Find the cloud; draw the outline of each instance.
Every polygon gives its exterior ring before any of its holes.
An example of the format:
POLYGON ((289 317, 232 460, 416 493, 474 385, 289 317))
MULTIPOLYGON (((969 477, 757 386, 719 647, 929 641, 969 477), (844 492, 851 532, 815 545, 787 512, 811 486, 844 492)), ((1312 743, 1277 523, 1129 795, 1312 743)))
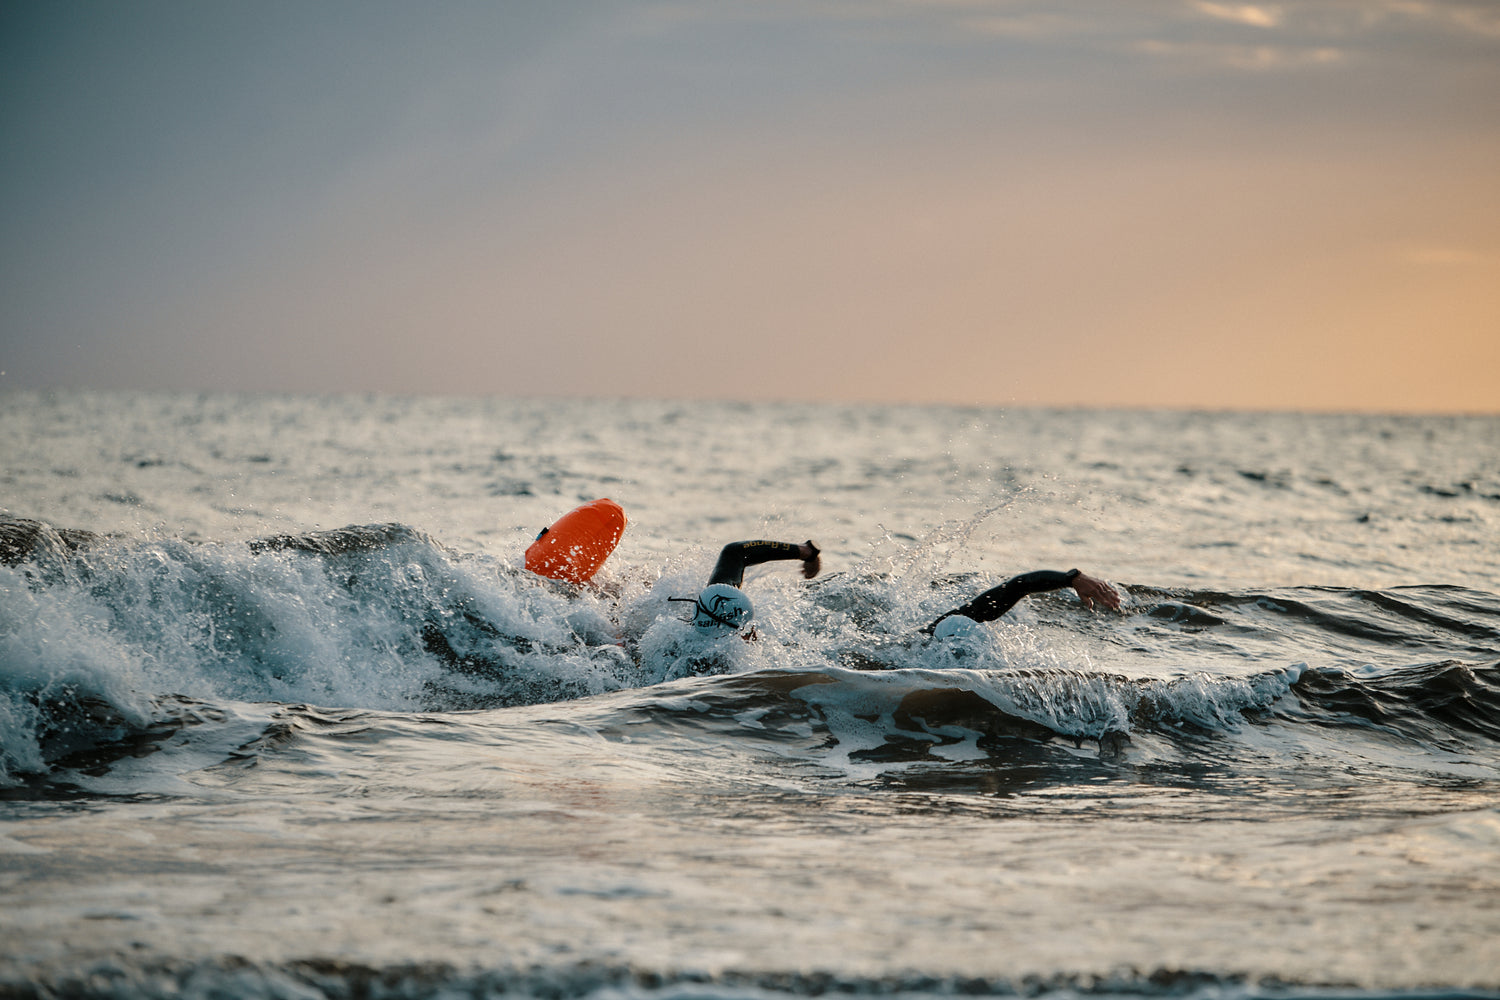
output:
POLYGON ((1347 58, 1344 50, 1331 46, 1304 47, 1292 45, 1246 45, 1199 42, 1170 42, 1158 40, 1148 40, 1137 44, 1136 50, 1150 57, 1162 58, 1200 67, 1256 72, 1266 72, 1328 66, 1342 62, 1347 58))
POLYGON ((1500 38, 1500 10, 1492 3, 1475 3, 1453 2, 1446 3, 1418 2, 1414 0, 1396 0, 1385 7, 1389 12, 1417 21, 1457 29, 1460 33, 1476 35, 1490 39, 1500 38))
POLYGON ((1210 17, 1254 27, 1269 29, 1279 27, 1283 21, 1283 13, 1279 7, 1248 4, 1226 4, 1198 0, 1193 5, 1198 11, 1210 17))
POLYGON ((990 14, 967 17, 962 24, 973 34, 983 37, 1025 40, 1039 40, 1082 33, 1085 29, 1085 23, 1065 14, 1051 11, 1025 11, 1005 14, 990 14))

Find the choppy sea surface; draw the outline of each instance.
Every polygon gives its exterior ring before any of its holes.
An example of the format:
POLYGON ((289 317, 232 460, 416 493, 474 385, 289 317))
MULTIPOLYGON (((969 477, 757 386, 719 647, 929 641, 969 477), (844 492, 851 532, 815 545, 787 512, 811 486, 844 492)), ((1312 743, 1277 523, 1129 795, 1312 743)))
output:
POLYGON ((1500 997, 1500 418, 1233 414, 373 397, 57 393, 0 393, 0 997, 326 997, 766 998, 792 996, 1500 997), (751 569, 758 642, 695 636, 669 598, 696 594, 723 543, 752 538, 818 542, 824 572, 806 582, 789 562, 751 569), (581 501, 609 496, 631 521, 595 586, 574 588, 528 575, 521 555, 538 530, 581 501), (1125 594, 1121 613, 1084 610, 1069 591, 1035 596, 975 634, 940 642, 917 631, 938 614, 1015 573, 1079 566, 1125 594))

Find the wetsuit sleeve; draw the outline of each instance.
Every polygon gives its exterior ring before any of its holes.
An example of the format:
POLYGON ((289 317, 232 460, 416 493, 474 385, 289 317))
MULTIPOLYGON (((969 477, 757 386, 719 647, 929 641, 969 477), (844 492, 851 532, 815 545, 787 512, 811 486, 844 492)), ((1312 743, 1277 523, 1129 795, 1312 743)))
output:
POLYGON ((1070 586, 1080 572, 1075 569, 1065 572, 1042 570, 1016 576, 983 593, 966 604, 944 613, 921 631, 931 633, 942 619, 955 615, 963 615, 981 623, 997 619, 1008 611, 1023 597, 1035 593, 1057 590, 1070 586))
POLYGON ((723 548, 708 583, 712 584, 723 583, 738 587, 742 585, 744 570, 750 566, 777 560, 802 560, 801 544, 757 540, 730 543, 723 548))

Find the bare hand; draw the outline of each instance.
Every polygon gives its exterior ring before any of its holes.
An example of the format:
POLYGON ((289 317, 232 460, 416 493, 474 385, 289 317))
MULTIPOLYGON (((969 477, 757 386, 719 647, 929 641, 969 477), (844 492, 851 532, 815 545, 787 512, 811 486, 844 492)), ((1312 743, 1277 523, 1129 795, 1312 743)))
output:
POLYGON ((1080 572, 1074 579, 1072 584, 1085 608, 1092 610, 1098 604, 1118 612, 1122 601, 1115 588, 1105 581, 1089 576, 1080 572))

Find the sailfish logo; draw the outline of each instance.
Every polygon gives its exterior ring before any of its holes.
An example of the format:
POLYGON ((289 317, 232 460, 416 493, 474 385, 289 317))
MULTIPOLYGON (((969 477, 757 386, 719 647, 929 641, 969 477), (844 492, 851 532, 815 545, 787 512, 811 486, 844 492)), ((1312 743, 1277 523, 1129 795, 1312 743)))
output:
POLYGON ((701 628, 723 628, 737 631, 752 617, 752 607, 743 592, 727 584, 715 584, 708 587, 696 598, 669 598, 669 600, 685 602, 692 601, 694 605, 694 615, 689 619, 683 619, 701 628))

